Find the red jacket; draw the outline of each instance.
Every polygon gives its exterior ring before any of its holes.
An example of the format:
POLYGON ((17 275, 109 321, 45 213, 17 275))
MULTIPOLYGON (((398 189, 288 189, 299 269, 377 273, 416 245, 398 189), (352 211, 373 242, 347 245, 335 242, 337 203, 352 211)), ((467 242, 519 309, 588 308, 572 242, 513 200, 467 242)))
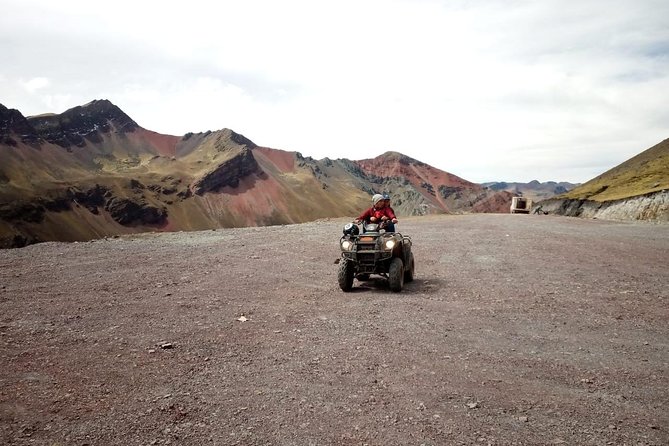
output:
POLYGON ((390 220, 395 219, 396 217, 392 209, 388 207, 385 207, 380 209, 376 209, 373 207, 364 212, 363 214, 358 217, 358 221, 359 220, 367 222, 370 222, 371 217, 376 217, 379 222, 384 215, 390 220))

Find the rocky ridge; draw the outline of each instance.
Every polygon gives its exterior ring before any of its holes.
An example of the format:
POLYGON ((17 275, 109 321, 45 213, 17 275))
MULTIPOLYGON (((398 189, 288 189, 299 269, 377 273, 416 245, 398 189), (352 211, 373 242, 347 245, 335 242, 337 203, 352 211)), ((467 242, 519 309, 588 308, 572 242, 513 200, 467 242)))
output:
POLYGON ((35 130, 25 117, 17 110, 8 108, 0 104, 0 144, 15 146, 18 144, 17 140, 26 143, 31 143, 40 139, 35 130))
POLYGON ((209 192, 219 192, 222 188, 227 187, 236 188, 239 184, 240 180, 258 171, 259 167, 250 149, 245 147, 229 159, 219 164, 215 168, 208 172, 193 184, 192 189, 195 194, 200 195, 209 192))
POLYGON ((138 128, 137 124, 119 108, 107 100, 95 100, 90 103, 72 108, 61 114, 40 115, 27 118, 28 123, 33 127, 38 135, 46 141, 66 148, 73 146, 83 147, 87 142, 102 143, 101 133, 108 133, 112 131, 123 132, 131 132, 138 128))

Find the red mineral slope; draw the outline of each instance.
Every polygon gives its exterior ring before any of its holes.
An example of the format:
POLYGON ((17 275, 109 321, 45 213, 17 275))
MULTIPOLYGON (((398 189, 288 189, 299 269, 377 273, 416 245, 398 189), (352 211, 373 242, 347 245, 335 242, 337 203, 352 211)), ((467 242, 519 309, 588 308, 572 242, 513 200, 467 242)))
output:
POLYGON ((450 173, 441 170, 397 152, 387 152, 375 158, 360 160, 356 162, 368 175, 383 177, 391 177, 403 178, 409 181, 417 190, 421 190, 430 203, 445 212, 452 212, 459 208, 463 194, 467 196, 467 200, 474 201, 481 199, 481 194, 485 195, 485 188, 478 184, 470 182, 450 173))

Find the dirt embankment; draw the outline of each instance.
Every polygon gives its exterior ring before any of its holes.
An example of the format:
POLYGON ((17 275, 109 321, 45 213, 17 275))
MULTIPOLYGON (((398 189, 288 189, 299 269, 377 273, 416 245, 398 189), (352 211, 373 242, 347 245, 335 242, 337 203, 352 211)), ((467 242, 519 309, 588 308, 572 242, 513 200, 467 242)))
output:
POLYGON ((0 252, 0 443, 10 445, 147 445, 182 444, 299 445, 320 444, 421 445, 471 444, 498 445, 665 445, 669 443, 669 268, 669 225, 611 222, 548 216, 490 214, 402 219, 399 230, 413 237, 417 278, 400 293, 391 293, 382 279, 356 283, 353 293, 342 293, 337 286, 336 273, 341 219, 298 225, 122 237, 83 243, 47 243, 0 252))
POLYGON ((603 201, 604 202, 584 199, 549 199, 536 204, 535 209, 540 206, 542 211, 560 215, 602 219, 627 221, 640 220, 652 222, 669 222, 669 191, 664 190, 639 196, 619 200, 603 201))

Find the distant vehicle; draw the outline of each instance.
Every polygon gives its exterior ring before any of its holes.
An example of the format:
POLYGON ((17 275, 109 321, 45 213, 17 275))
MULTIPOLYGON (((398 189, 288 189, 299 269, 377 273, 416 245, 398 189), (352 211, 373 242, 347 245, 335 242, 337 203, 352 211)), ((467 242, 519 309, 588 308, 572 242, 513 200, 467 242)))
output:
POLYGON ((529 214, 532 206, 532 200, 528 198, 522 197, 512 197, 512 200, 510 208, 510 213, 514 214, 515 213, 522 213, 529 214))

